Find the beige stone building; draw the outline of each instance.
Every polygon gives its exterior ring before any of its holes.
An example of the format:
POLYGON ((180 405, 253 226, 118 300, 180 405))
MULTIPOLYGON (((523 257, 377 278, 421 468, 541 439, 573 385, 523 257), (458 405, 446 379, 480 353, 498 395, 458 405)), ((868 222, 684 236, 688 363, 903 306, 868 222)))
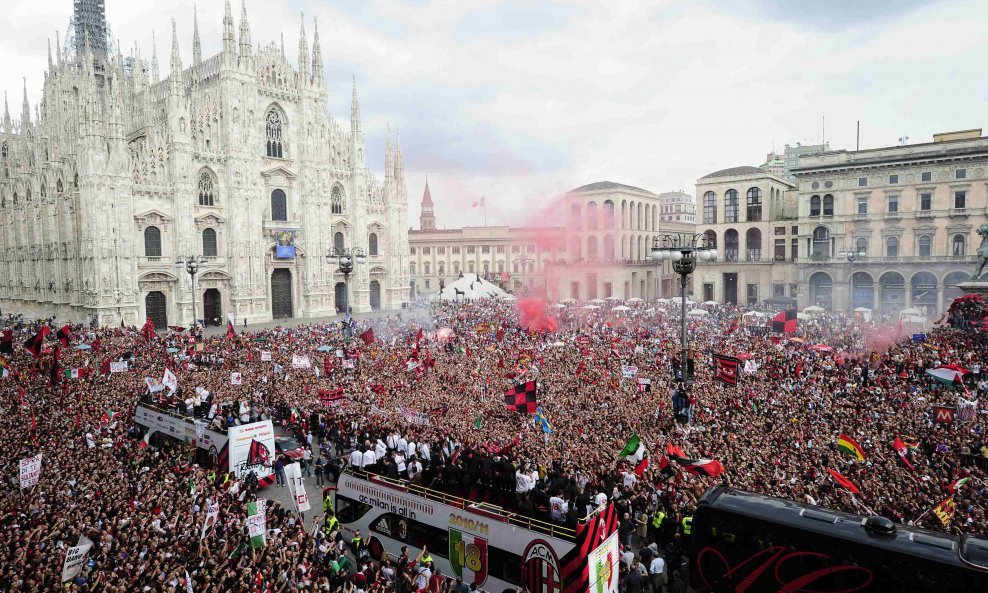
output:
POLYGON ((987 222, 988 140, 979 129, 936 135, 933 142, 856 151, 834 151, 802 157, 794 170, 799 195, 799 223, 797 279, 800 306, 818 305, 839 311, 863 306, 879 311, 891 312, 911 307, 924 309, 929 313, 941 311, 961 292, 956 285, 968 279, 973 269, 980 240, 975 229, 987 222))
POLYGON ((697 229, 717 245, 718 257, 716 262, 699 262, 695 272, 696 298, 705 301, 712 300, 726 303, 755 305, 767 302, 784 304, 794 299, 797 288, 792 260, 797 248, 798 225, 794 186, 783 178, 760 167, 743 166, 716 171, 701 178, 696 185, 696 193, 700 201, 700 217, 697 229))
POLYGON ((585 300, 615 296, 624 299, 635 297, 648 299, 678 294, 678 282, 672 273, 670 261, 659 264, 648 257, 653 239, 660 233, 696 231, 693 223, 661 220, 662 201, 659 195, 640 188, 604 181, 579 187, 563 195, 560 220, 547 220, 546 227, 466 227, 458 229, 436 229, 434 204, 427 186, 423 197, 420 230, 409 230, 410 266, 413 294, 419 296, 439 290, 439 286, 459 276, 460 272, 481 274, 512 291, 548 292, 551 299, 571 298, 585 300))

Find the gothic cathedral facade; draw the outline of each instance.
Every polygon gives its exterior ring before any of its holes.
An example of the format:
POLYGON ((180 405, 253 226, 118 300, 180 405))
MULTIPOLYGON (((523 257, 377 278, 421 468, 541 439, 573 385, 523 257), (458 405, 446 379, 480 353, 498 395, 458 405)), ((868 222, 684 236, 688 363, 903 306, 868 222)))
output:
POLYGON ((401 308, 409 299, 407 203, 402 151, 388 131, 383 184, 371 174, 366 164, 356 83, 353 89, 349 127, 329 117, 318 28, 310 45, 301 26, 297 68, 287 61, 283 45, 254 49, 244 6, 237 37, 229 0, 224 8, 222 53, 203 60, 197 24, 193 34, 193 62, 183 69, 174 21, 169 76, 160 80, 156 50, 147 63, 136 49, 126 58, 107 39, 100 0, 98 17, 76 14, 64 50, 57 41, 55 58, 49 53, 42 100, 33 115, 25 93, 19 122, 5 110, 0 139, 0 309, 33 317, 56 315, 63 320, 140 324, 150 317, 158 325, 189 325, 193 319, 260 322, 283 317, 317 317, 337 314, 347 296, 343 275, 327 257, 333 250, 361 248, 368 257, 350 276, 348 299, 353 311, 401 308), (176 261, 191 256, 204 262, 194 276, 176 261))

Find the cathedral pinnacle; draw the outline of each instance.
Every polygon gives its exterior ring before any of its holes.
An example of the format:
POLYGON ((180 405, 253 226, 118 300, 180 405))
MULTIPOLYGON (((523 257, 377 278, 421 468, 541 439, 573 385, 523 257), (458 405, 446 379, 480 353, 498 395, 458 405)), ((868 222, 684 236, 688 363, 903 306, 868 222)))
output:
POLYGON ((9 132, 11 128, 11 119, 9 111, 7 92, 5 90, 4 95, 4 111, 3 124, 5 131, 9 132))
POLYGON ((355 75, 354 73, 353 78, 352 102, 351 107, 351 133, 358 132, 360 129, 360 110, 357 95, 357 88, 355 75))
POLYGON ((196 6, 194 3, 194 14, 193 51, 193 64, 197 65, 201 64, 202 59, 201 44, 199 32, 196 6))
POLYGON ((242 10, 240 26, 240 54, 241 60, 245 60, 251 55, 251 36, 246 7, 246 0, 242 0, 242 10))
POLYGON ((311 65, 309 61, 307 42, 305 33, 304 22, 304 13, 300 13, 300 25, 299 52, 298 56, 299 66, 300 80, 304 81, 304 73, 310 70, 311 65))
POLYGON ((223 53, 229 57, 235 55, 235 44, 234 23, 232 15, 232 10, 230 0, 225 0, 225 11, 223 21, 223 53))
POLYGON ((58 30, 56 30, 56 55, 57 63, 61 64, 62 60, 61 50, 60 35, 58 30))
POLYGON ((53 67, 53 62, 51 48, 50 38, 49 37, 47 41, 48 43, 48 53, 47 51, 48 67, 49 71, 52 71, 53 67))
POLYGON ((312 72, 312 80, 315 86, 319 87, 323 87, 323 66, 321 49, 319 37, 317 17, 314 20, 314 38, 313 49, 312 72))
POLYGON ((26 84, 26 76, 23 79, 23 97, 22 112, 21 116, 22 130, 26 125, 30 124, 31 118, 30 108, 28 100, 26 84))
POLYGON ((174 17, 172 20, 172 40, 171 63, 171 72, 170 76, 173 87, 177 88, 182 83, 182 70, 177 33, 177 27, 174 17))
POLYGON ((159 83, 159 66, 156 48, 156 39, 154 30, 152 30, 152 59, 151 63, 152 81, 154 83, 159 83))
POLYGON ((394 157, 391 134, 390 124, 387 124, 386 148, 385 163, 385 183, 389 184, 393 182, 394 164, 394 157))

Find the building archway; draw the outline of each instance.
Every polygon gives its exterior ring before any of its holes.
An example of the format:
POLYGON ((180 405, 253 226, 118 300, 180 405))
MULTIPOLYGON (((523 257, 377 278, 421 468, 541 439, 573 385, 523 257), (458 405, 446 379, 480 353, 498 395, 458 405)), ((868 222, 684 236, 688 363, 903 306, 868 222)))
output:
POLYGON ((855 272, 851 278, 852 290, 852 308, 864 307, 870 309, 874 309, 874 281, 871 275, 865 272, 855 272))
POLYGON ((905 282, 903 276, 896 272, 887 272, 880 277, 881 293, 882 302, 881 305, 883 312, 891 312, 903 309, 905 304, 905 282))
POLYGON ((205 290, 202 296, 203 308, 203 320, 206 325, 213 324, 218 326, 222 324, 223 318, 221 292, 215 288, 210 288, 205 290))
POLYGON ((376 280, 372 280, 369 284, 369 298, 371 310, 376 311, 381 309, 381 287, 380 282, 376 280))
POLYGON ((145 298, 145 312, 146 318, 151 319, 157 329, 163 329, 167 327, 167 305, 165 295, 160 291, 150 291, 145 298))
POLYGON ((809 278, 810 300, 812 304, 828 309, 832 309, 832 294, 833 282, 831 276, 824 272, 816 272, 809 278))
POLYGON ((271 280, 271 301, 272 317, 276 319, 281 318, 289 318, 293 317, 292 276, 291 270, 284 268, 277 268, 272 271, 271 280))
POLYGON ((936 276, 928 272, 918 272, 912 276, 910 281, 911 289, 911 303, 913 307, 925 307, 928 312, 935 310, 937 303, 938 282, 936 276))
POLYGON ((943 282, 944 292, 943 309, 948 308, 954 299, 964 296, 965 291, 957 286, 958 284, 970 280, 970 273, 955 271, 946 275, 943 282))

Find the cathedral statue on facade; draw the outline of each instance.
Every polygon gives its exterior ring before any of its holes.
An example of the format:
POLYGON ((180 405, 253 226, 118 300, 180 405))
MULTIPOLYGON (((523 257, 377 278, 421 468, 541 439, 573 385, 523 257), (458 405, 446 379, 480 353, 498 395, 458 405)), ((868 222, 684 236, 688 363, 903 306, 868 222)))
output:
POLYGON ((160 79, 156 47, 147 61, 136 48, 126 58, 108 36, 102 0, 77 1, 65 47, 56 39, 54 58, 50 48, 42 101, 32 114, 25 86, 21 117, 13 119, 6 104, 0 134, 0 307, 4 311, 82 321, 139 324, 151 317, 157 326, 189 324, 195 318, 257 322, 286 317, 315 317, 337 314, 344 300, 343 276, 325 257, 335 248, 361 247, 368 261, 353 272, 350 297, 353 311, 400 308, 409 298, 406 185, 401 144, 388 133, 383 182, 373 177, 366 164, 356 81, 353 86, 349 127, 329 116, 319 32, 314 22, 310 45, 303 20, 299 35, 297 65, 287 61, 283 45, 254 46, 244 4, 237 29, 228 0, 224 7, 222 52, 204 59, 196 21, 191 65, 181 64, 177 27, 171 24, 171 52, 167 77, 160 79), (176 260, 193 256, 205 261, 195 276, 176 266, 176 260))

